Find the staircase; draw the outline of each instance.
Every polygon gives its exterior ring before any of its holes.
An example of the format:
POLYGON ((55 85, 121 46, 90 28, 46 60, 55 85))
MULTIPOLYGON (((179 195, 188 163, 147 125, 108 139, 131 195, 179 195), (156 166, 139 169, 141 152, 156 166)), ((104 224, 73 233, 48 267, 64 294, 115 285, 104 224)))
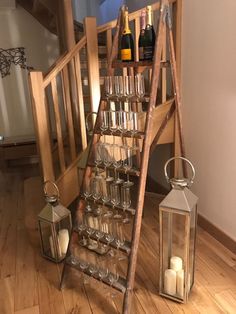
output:
MULTIPOLYGON (((58 29, 57 20, 58 16, 57 7, 57 0, 16 0, 17 4, 21 6, 29 13, 41 24, 52 33, 56 35, 58 35, 58 29)), ((74 20, 74 29, 75 39, 77 43, 82 37, 83 35, 83 24, 78 22, 74 20)))

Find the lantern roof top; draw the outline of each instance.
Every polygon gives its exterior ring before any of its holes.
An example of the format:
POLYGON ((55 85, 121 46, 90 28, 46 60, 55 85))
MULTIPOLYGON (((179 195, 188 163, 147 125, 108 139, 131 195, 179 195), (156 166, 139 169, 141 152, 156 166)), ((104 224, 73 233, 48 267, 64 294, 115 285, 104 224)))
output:
POLYGON ((60 203, 56 203, 55 206, 49 203, 45 205, 45 206, 40 213, 39 212, 38 218, 41 219, 54 223, 69 215, 70 215, 70 211, 60 203))
POLYGON ((160 204, 159 206, 161 207, 172 208, 177 210, 181 210, 187 212, 191 212, 198 200, 198 197, 193 194, 189 189, 185 187, 186 188, 180 189, 172 189, 169 193, 160 204))

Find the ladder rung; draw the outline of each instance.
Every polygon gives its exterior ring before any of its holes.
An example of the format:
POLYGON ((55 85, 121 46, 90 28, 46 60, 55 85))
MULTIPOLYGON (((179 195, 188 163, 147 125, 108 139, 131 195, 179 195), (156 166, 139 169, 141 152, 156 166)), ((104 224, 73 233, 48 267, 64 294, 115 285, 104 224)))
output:
MULTIPOLYGON (((79 266, 79 260, 77 265, 77 263, 73 263, 71 257, 67 257, 65 261, 66 264, 71 267, 79 271, 84 273, 89 276, 94 278, 95 279, 99 281, 101 281, 109 286, 111 286, 109 282, 106 278, 101 280, 100 279, 97 275, 93 275, 93 277, 91 274, 87 269, 83 271, 82 270, 79 266)), ((112 287, 117 290, 123 293, 125 293, 126 289, 126 279, 120 276, 119 277, 118 281, 113 284, 112 287)), ((111 271, 110 274, 112 274, 111 271)))
MULTIPOLYGON (((88 200, 95 203, 96 204, 103 205, 111 208, 112 206, 112 208, 124 211, 124 210, 122 206, 113 206, 113 204, 111 203, 105 203, 105 204, 100 200, 95 200, 91 197, 89 197, 85 198, 82 194, 80 194, 80 198, 84 200, 88 200)), ((135 215, 136 211, 134 208, 129 208, 125 210, 125 211, 129 212, 133 215, 135 215)))
MULTIPOLYGON (((117 173, 126 174, 133 176, 139 177, 140 175, 140 171, 136 169, 132 169, 128 171, 127 171, 124 169, 117 169, 116 171, 117 173)), ((90 162, 89 164, 88 162, 88 166, 94 168, 96 167, 100 169, 104 169, 105 171, 104 166, 100 165, 98 165, 98 166, 90 162)), ((105 168, 108 170, 113 170, 116 168, 109 166, 105 168)))
MULTIPOLYGON (((129 255, 130 251, 131 245, 129 241, 125 241, 125 242, 121 247, 120 245, 119 250, 129 255)), ((85 230, 81 232, 76 228, 74 228, 74 231, 78 233, 79 233, 80 236, 86 236, 88 239, 88 235, 86 233, 86 228, 85 230)), ((103 236, 100 240, 99 238, 99 242, 104 244, 108 244, 108 240, 107 242, 103 237, 107 234, 105 232, 101 232, 103 233, 103 236)), ((115 243, 115 238, 110 244, 109 242, 109 246, 115 249, 117 249, 117 247, 115 243)), ((89 238, 92 240, 97 240, 96 236, 93 233, 89 238)), ((93 229, 95 231, 98 229, 90 228, 93 229)))
MULTIPOLYGON (((140 131, 132 135, 132 134, 129 130, 129 132, 124 133, 122 137, 124 138, 128 137, 126 138, 142 139, 143 139, 145 135, 144 136, 144 132, 140 131)), ((96 134, 111 135, 121 137, 121 132, 119 131, 111 132, 110 130, 101 132, 98 128, 97 130, 96 128, 95 133, 96 134)))

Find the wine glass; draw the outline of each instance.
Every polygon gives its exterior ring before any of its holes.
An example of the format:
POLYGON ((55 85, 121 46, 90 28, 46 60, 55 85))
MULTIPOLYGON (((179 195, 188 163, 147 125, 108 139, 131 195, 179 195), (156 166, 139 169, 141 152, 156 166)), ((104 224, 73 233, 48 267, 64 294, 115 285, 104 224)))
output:
POLYGON ((84 182, 83 194, 85 198, 86 201, 87 199, 88 198, 92 196, 91 186, 91 183, 89 178, 86 178, 84 182))
POLYGON ((120 146, 116 144, 114 144, 113 147, 113 161, 112 163, 115 170, 115 183, 118 184, 122 183, 125 181, 121 179, 120 180, 119 173, 118 171, 118 177, 117 174, 117 169, 121 167, 122 165, 121 150, 121 146, 120 146))
POLYGON ((122 111, 122 103, 121 99, 123 95, 124 97, 124 85, 123 76, 116 76, 115 75, 114 80, 115 86, 114 84, 115 89, 115 93, 119 101, 119 110, 122 111))
POLYGON ((99 176, 95 176, 95 177, 91 179, 92 198, 94 199, 94 203, 100 199, 102 195, 101 184, 101 177, 99 176))
MULTIPOLYGON (((98 270, 98 276, 100 281, 104 281, 107 277, 109 272, 107 265, 107 256, 103 257, 105 256, 100 256, 98 262, 99 265, 98 270)), ((107 285, 104 285, 104 291, 106 286, 107 285)))
POLYGON ((87 227, 86 224, 82 223, 80 224, 79 224, 77 229, 80 236, 82 235, 82 239, 79 240, 79 244, 82 246, 86 246, 87 245, 87 241, 83 234, 85 231, 87 227))
POLYGON ((109 97, 110 98, 115 95, 114 84, 114 77, 110 76, 106 76, 104 79, 105 91, 105 95, 109 101, 109 97))
POLYGON ((130 187, 125 185, 123 186, 121 186, 121 204, 123 209, 126 214, 124 220, 123 218, 123 223, 130 223, 130 220, 127 213, 127 210, 130 208, 131 204, 130 187))
POLYGON ((108 144, 104 144, 102 148, 102 157, 103 163, 105 167, 106 176, 107 180, 108 180, 112 181, 113 179, 114 178, 110 176, 108 170, 107 172, 107 167, 111 166, 112 162, 112 145, 107 143, 108 144))
POLYGON ((113 285, 117 282, 118 282, 119 278, 119 275, 117 269, 117 264, 111 259, 110 258, 109 270, 110 270, 107 277, 110 287, 110 294, 109 294, 111 298, 113 298, 117 295, 115 291, 112 288, 113 285))
POLYGON ((138 112, 131 111, 129 114, 130 114, 130 129, 132 140, 132 144, 133 148, 137 148, 135 142, 134 143, 134 138, 135 134, 137 134, 139 130, 138 121, 139 123, 138 118, 138 112))
POLYGON ((94 147, 94 162, 96 166, 96 173, 98 170, 98 166, 101 165, 103 160, 102 159, 102 151, 103 147, 101 146, 104 145, 99 142, 95 144, 94 147))
POLYGON ((119 119, 118 128, 121 133, 121 138, 122 136, 121 140, 123 144, 123 136, 128 130, 128 115, 129 113, 125 111, 119 111, 118 114, 119 119))
MULTIPOLYGON (((103 132, 107 131, 109 127, 109 111, 103 110, 101 112, 101 123, 100 125, 101 135, 103 135, 103 132)), ((104 137, 104 143, 106 142, 105 139, 105 134, 104 137)))
POLYGON ((123 258, 120 254, 120 250, 119 252, 120 247, 124 245, 125 244, 125 240, 123 230, 123 221, 121 220, 116 220, 115 223, 115 228, 114 226, 115 232, 115 239, 114 241, 118 251, 117 254, 117 262, 123 259, 123 258))
MULTIPOLYGON (((112 110, 108 113, 110 114, 109 119, 110 117, 109 122, 110 122, 109 124, 109 128, 111 132, 112 136, 118 129, 119 121, 119 116, 117 111, 113 110, 112 110)), ((114 145, 115 138, 113 135, 113 143, 114 145)))
POLYGON ((124 76, 124 95, 126 96, 128 104, 128 109, 129 107, 128 111, 130 111, 130 105, 129 105, 131 98, 135 96, 135 90, 134 81, 134 77, 132 76, 124 76))
POLYGON ((107 211, 109 212, 104 213, 102 221, 103 221, 102 229, 104 233, 104 239, 106 240, 107 244, 107 246, 110 246, 114 239, 113 228, 113 213, 111 211, 107 211))
POLYGON ((143 96, 144 98, 145 92, 145 85, 144 76, 140 73, 139 73, 135 75, 135 88, 136 96, 138 97, 139 101, 142 101, 143 96))
POLYGON ((109 182, 108 184, 109 180, 108 182, 105 178, 102 178, 101 183, 102 191, 102 195, 101 199, 102 199, 104 205, 110 201, 109 186, 109 182))
POLYGON ((85 278, 88 278, 84 276, 84 272, 88 269, 89 264, 87 260, 88 256, 87 252, 84 248, 80 248, 79 251, 79 266, 83 273, 83 283, 88 285, 89 281, 89 280, 85 278))
POLYGON ((123 168, 124 168, 127 175, 127 181, 123 184, 126 186, 132 186, 134 183, 129 180, 129 173, 126 172, 129 171, 132 169, 133 163, 132 157, 133 151, 131 147, 125 146, 123 147, 122 148, 122 152, 123 168))
MULTIPOLYGON (((120 203, 120 192, 119 185, 116 184, 116 183, 112 183, 114 184, 111 184, 110 189, 111 187, 111 200, 110 200, 113 206, 113 210, 114 208, 114 207, 119 205, 120 203)), ((117 208, 115 215, 112 217, 115 219, 121 219, 122 217, 121 213, 120 215, 117 208)))

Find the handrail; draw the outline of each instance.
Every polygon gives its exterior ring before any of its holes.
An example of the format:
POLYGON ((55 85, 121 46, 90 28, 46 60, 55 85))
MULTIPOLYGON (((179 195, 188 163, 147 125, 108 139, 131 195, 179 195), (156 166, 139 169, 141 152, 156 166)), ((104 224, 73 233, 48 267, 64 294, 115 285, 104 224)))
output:
POLYGON ((53 78, 63 69, 66 64, 70 62, 73 57, 75 57, 79 50, 85 46, 86 42, 86 36, 84 35, 78 43, 67 53, 61 58, 53 64, 52 69, 50 72, 45 75, 43 82, 43 87, 46 88, 50 83, 53 78))
MULTIPOLYGON (((105 24, 102 25, 97 27, 97 32, 98 34, 103 32, 111 28, 114 28, 116 25, 117 21, 116 19, 111 21, 110 21, 105 24)), ((141 16, 141 11, 144 9, 142 8, 138 10, 133 12, 129 13, 129 21, 132 21, 141 16)), ((157 2, 151 5, 153 11, 155 11, 159 9, 160 7, 160 2, 157 2)), ((169 0, 170 4, 172 4, 176 2, 178 0, 169 0)))

